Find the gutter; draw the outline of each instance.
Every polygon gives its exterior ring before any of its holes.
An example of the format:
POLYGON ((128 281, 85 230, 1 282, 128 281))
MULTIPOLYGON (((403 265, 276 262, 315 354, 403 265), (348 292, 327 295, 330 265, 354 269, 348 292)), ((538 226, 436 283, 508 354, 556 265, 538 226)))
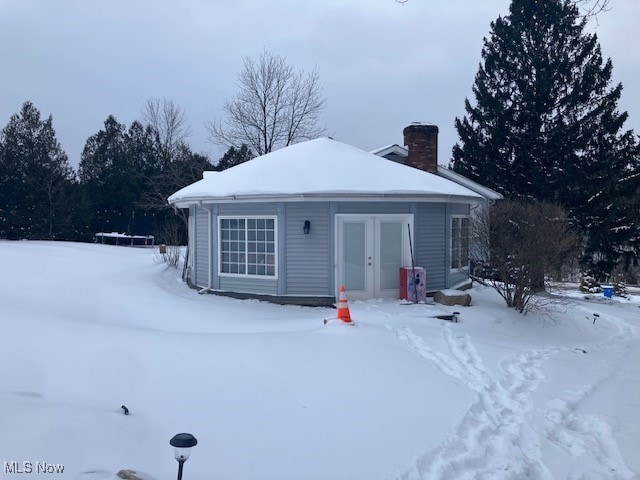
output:
MULTIPOLYGON (((200 201, 196 204, 196 208, 200 208, 208 212, 208 243, 209 247, 208 256, 208 287, 204 290, 208 291, 212 289, 212 271, 213 267, 212 262, 212 253, 213 247, 212 243, 213 239, 212 225, 211 224, 212 210, 209 209, 203 206, 202 201, 200 201)), ((204 291, 200 291, 199 293, 204 293, 204 291)))
POLYGON ((172 204, 184 207, 196 203, 201 205, 203 201, 221 203, 233 203, 238 201, 253 202, 277 201, 284 202, 307 201, 374 201, 433 202, 468 203, 481 203, 486 199, 480 195, 475 196, 452 194, 378 193, 346 193, 337 192, 319 194, 315 193, 309 194, 264 194, 248 195, 210 196, 200 195, 172 200, 172 204))

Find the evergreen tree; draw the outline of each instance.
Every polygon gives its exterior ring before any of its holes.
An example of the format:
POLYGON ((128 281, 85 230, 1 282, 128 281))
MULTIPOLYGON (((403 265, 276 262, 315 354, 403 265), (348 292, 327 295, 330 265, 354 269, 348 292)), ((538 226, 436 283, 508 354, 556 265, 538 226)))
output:
POLYGON ((0 135, 0 236, 7 238, 49 239, 74 237, 73 213, 74 207, 72 200, 75 194, 75 175, 68 162, 67 156, 57 140, 52 124, 52 116, 42 121, 39 110, 30 102, 24 102, 20 114, 14 114, 0 135))
POLYGON ((124 135, 126 127, 118 122, 111 114, 104 123, 104 129, 89 137, 81 154, 78 175, 86 197, 90 206, 92 216, 91 223, 91 229, 94 233, 101 232, 122 231, 122 217, 128 218, 129 207, 131 203, 131 199, 123 187, 121 179, 131 174, 126 164, 124 135))
POLYGON ((255 157, 252 152, 246 144, 243 144, 240 148, 230 147, 220 160, 218 162, 216 166, 216 170, 222 171, 245 162, 255 157))
POLYGON ((585 32, 586 22, 573 2, 566 0, 513 0, 508 15, 492 22, 490 38, 484 40, 480 64, 473 88, 475 103, 465 100, 466 115, 454 122, 461 142, 453 147, 453 169, 507 196, 561 203, 568 208, 587 238, 586 252, 590 259, 597 252, 612 261, 617 245, 628 243, 632 229, 625 228, 633 223, 621 200, 638 185, 638 145, 631 131, 622 131, 628 113, 616 110, 623 86, 611 84, 612 61, 603 59, 596 35, 585 32))
POLYGON ((157 137, 152 129, 143 127, 139 122, 133 122, 128 130, 113 117, 109 116, 105 122, 104 129, 88 139, 82 152, 79 170, 79 177, 92 212, 91 228, 93 233, 114 231, 133 234, 150 233, 152 227, 148 221, 144 221, 143 208, 139 205, 142 194, 149 185, 147 179, 151 177, 151 171, 157 167, 157 137))

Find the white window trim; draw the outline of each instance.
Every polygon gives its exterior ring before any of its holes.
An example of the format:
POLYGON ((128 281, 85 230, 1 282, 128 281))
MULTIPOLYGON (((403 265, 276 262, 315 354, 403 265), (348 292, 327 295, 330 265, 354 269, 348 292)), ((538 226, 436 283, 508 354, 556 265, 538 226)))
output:
MULTIPOLYGON (((218 216, 217 229, 217 266, 218 276, 223 277, 241 278, 267 280, 277 280, 279 273, 278 268, 279 258, 278 247, 279 249, 278 241, 279 229, 277 216, 273 215, 227 215, 223 216, 218 216), (240 274, 222 272, 222 265, 221 245, 222 241, 221 228, 221 222, 226 219, 241 219, 245 220, 245 230, 248 219, 270 219, 274 220, 274 275, 240 274)), ((245 234, 245 243, 248 242, 247 236, 245 234)))
MULTIPOLYGON (((453 256, 453 219, 458 218, 466 218, 468 221, 468 229, 470 226, 470 215, 464 214, 450 214, 449 239, 449 273, 468 272, 470 268, 470 259, 467 255, 467 262, 466 266, 453 268, 452 266, 453 256)), ((470 237, 469 239, 469 245, 470 243, 470 237)))

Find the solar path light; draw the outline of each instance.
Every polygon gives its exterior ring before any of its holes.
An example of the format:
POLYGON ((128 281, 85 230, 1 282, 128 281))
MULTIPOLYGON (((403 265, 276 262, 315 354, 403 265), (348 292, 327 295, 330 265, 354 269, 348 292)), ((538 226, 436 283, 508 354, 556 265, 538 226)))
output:
POLYGON ((174 447, 175 457, 179 464, 177 480, 182 480, 182 475, 184 462, 189 458, 191 448, 197 444, 197 439, 192 435, 188 433, 178 433, 170 441, 170 445, 174 447))

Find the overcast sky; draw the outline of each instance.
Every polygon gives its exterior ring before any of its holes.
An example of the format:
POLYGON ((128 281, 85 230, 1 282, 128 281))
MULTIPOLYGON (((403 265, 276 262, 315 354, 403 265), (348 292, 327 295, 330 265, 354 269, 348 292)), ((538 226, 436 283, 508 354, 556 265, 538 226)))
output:
MULTIPOLYGON (((509 0, 410 0, 404 5, 388 0, 0 0, 0 129, 26 100, 31 100, 44 116, 52 115, 57 136, 75 168, 87 138, 99 131, 110 113, 127 126, 138 117, 147 98, 169 98, 185 109, 192 131, 189 142, 193 150, 206 153, 216 162, 224 151, 208 142, 204 122, 221 115, 224 100, 236 92, 236 76, 245 55, 256 57, 264 49, 283 55, 297 69, 310 70, 318 66, 327 106, 321 119, 333 138, 366 150, 402 142, 402 129, 412 121, 429 122, 440 126, 439 161, 447 164, 457 136, 453 126, 455 117, 464 114, 463 101, 469 96, 480 58, 483 37, 488 35, 490 21, 508 12, 509 0)), ((640 133, 640 56, 637 51, 637 26, 640 19, 640 0, 611 0, 612 9, 590 26, 599 36, 604 55, 613 58, 614 78, 625 86, 619 106, 631 115, 626 125, 640 133)))

